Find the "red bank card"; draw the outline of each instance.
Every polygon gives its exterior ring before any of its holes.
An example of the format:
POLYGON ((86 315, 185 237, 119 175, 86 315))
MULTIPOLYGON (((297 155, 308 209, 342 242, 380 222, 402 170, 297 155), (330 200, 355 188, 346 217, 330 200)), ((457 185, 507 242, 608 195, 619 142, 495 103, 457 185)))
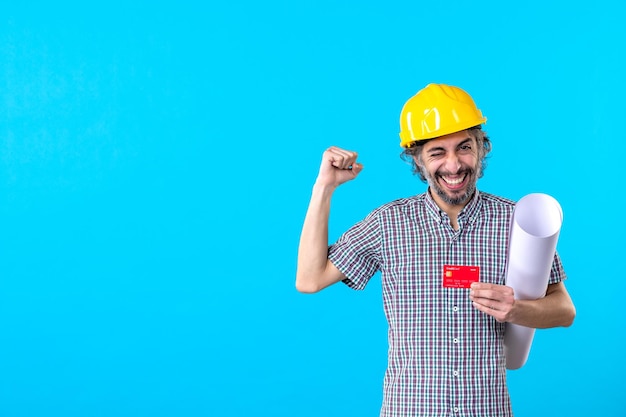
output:
POLYGON ((448 265, 444 265, 443 274, 443 286, 446 288, 470 288, 471 282, 479 282, 479 266, 448 265))

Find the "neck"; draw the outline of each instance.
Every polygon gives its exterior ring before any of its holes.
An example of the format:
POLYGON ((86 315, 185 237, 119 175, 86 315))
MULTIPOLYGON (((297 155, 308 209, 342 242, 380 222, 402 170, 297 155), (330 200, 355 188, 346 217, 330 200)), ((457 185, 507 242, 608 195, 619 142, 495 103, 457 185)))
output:
POLYGON ((451 204, 445 201, 435 192, 433 192, 429 187, 429 192, 431 196, 439 208, 447 214, 450 220, 450 223, 454 230, 458 230, 458 215, 471 199, 473 195, 469 198, 464 203, 458 204, 451 204))

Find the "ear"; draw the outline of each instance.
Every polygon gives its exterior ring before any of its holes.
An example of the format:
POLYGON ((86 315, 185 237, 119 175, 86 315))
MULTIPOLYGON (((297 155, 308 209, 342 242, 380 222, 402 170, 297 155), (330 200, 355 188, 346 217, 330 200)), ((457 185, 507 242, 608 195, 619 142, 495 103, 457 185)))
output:
POLYGON ((420 157, 419 159, 418 155, 413 155, 411 156, 416 166, 420 168, 420 169, 424 167, 420 161, 420 157))
POLYGON ((426 181, 425 169, 423 165, 423 164, 420 163, 420 157, 419 159, 417 155, 412 155, 412 159, 414 163, 413 172, 414 174, 419 175, 419 176, 422 181, 426 181))

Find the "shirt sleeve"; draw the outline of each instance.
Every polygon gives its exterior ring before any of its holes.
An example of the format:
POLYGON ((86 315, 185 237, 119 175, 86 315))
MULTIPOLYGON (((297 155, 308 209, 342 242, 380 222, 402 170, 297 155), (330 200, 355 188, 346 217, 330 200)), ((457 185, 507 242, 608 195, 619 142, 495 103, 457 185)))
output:
POLYGON ((381 233, 379 220, 375 214, 370 215, 346 231, 334 244, 329 247, 328 256, 329 260, 347 277, 343 282, 351 288, 358 290, 364 289, 370 279, 380 268, 380 257, 381 233))
POLYGON ((555 252, 554 260, 551 268, 550 275, 548 283, 553 284, 563 281, 567 278, 559 255, 555 252))

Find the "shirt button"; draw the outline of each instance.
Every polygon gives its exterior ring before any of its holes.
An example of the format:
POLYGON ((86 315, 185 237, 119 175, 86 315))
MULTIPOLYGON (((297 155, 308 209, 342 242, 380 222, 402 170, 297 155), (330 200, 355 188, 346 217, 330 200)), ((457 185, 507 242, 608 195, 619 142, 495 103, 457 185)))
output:
POLYGON ((453 306, 452 310, 454 311, 452 312, 457 312, 458 310, 458 306, 453 306))
POLYGON ((456 414, 457 413, 459 412, 459 408, 458 407, 454 407, 453 410, 456 414))
POLYGON ((453 370, 453 374, 456 378, 459 374, 459 372, 455 370, 454 372, 453 370))
POLYGON ((453 343, 457 344, 458 342, 459 344, 459 339, 457 338, 453 338, 453 343))

